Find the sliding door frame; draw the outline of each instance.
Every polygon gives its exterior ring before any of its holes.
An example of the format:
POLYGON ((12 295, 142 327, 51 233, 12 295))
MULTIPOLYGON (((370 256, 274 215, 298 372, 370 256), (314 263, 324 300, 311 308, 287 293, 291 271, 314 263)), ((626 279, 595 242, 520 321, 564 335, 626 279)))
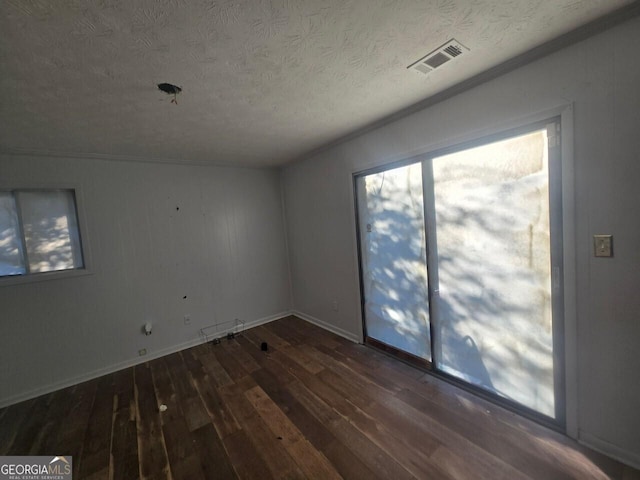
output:
MULTIPOLYGON (((426 366, 396 355, 399 359, 421 367, 431 374, 542 424, 577 439, 577 365, 576 334, 575 209, 573 145, 573 105, 566 105, 498 125, 472 135, 424 149, 424 153, 352 172, 352 180, 358 273, 360 313, 365 343, 380 348, 375 342, 367 341, 365 314, 360 227, 358 213, 357 178, 363 176, 422 161, 426 240, 430 322, 431 352, 433 363, 426 366), (434 367, 439 357, 438 345, 436 341, 437 331, 432 322, 437 321, 438 290, 431 287, 437 284, 437 251, 430 237, 430 226, 434 225, 435 217, 433 199, 425 195, 433 196, 432 179, 431 162, 433 158, 514 136, 529 131, 535 130, 534 126, 543 126, 556 121, 561 127, 562 133, 555 148, 549 148, 549 191, 551 236, 559 236, 558 240, 551 242, 552 280, 552 303, 554 382, 556 409, 556 418, 551 418, 516 402, 509 400, 467 383, 434 367), (561 205, 560 211, 552 212, 553 205, 561 205), (557 271, 552 266, 559 262, 561 268, 557 271)), ((388 352, 393 349, 382 349, 388 352)))

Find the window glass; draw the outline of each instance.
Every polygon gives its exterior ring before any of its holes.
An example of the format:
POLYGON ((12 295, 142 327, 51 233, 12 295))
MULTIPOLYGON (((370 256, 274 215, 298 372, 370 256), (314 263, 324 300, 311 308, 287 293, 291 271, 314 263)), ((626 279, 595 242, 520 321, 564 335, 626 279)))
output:
POLYGON ((22 248, 19 232, 19 228, 14 199, 11 192, 0 192, 0 276, 20 275, 26 273, 23 260, 22 248))
POLYGON ((47 272, 68 270, 84 268, 84 264, 76 208, 74 190, 17 190, 0 192, 0 277, 15 276, 47 272))
POLYGON ((34 273, 72 269, 83 267, 81 253, 79 249, 78 232, 74 198, 72 192, 68 190, 59 191, 31 191, 19 193, 19 200, 30 272, 34 273))

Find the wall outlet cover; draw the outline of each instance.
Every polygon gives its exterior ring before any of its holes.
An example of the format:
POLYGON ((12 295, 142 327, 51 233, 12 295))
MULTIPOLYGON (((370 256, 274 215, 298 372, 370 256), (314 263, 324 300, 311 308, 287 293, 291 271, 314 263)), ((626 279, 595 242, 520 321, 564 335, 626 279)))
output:
POLYGON ((613 239, 612 235, 594 235, 594 257, 613 257, 613 239))

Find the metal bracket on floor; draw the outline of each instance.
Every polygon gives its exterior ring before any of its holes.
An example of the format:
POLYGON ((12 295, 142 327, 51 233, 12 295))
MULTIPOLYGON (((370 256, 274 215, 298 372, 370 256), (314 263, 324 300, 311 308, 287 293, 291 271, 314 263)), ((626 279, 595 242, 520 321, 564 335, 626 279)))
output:
POLYGON ((245 328, 245 322, 235 318, 233 321, 224 322, 219 324, 214 324, 201 328, 199 332, 203 342, 212 345, 217 345, 221 343, 222 339, 226 338, 228 341, 238 337, 245 328))

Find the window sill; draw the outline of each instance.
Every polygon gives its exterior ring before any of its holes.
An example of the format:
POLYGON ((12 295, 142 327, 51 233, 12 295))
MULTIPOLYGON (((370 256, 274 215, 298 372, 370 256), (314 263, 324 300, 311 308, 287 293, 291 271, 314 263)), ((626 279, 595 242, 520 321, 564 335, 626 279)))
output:
POLYGON ((46 272, 33 274, 23 275, 8 276, 0 278, 0 287, 7 286, 26 284, 45 281, 73 278, 83 276, 90 275, 94 272, 86 268, 78 269, 58 271, 46 272))

